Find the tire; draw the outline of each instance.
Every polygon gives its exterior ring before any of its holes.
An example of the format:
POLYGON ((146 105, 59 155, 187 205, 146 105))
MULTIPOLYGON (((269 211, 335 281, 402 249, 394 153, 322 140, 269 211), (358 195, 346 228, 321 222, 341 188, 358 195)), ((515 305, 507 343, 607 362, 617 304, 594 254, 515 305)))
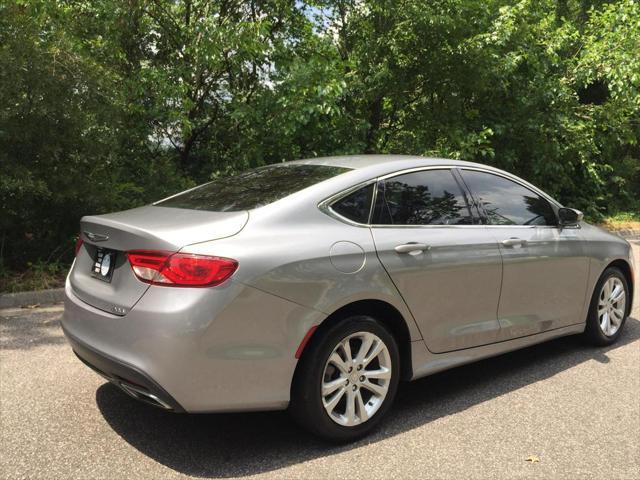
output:
POLYGON ((397 392, 400 375, 400 358, 397 344, 393 336, 380 322, 369 316, 351 316, 330 327, 325 332, 319 331, 307 346, 301 359, 293 383, 290 410, 293 417, 300 425, 316 435, 330 441, 342 443, 352 441, 366 435, 378 425, 389 409, 397 392), (362 362, 360 348, 371 342, 362 362), (351 363, 345 350, 347 346, 351 352, 351 363), (383 348, 378 354, 378 342, 382 342, 383 348), (349 402, 353 405, 352 410, 347 410, 349 402), (323 384, 326 389, 323 398, 323 384))
POLYGON ((620 336, 630 310, 630 292, 628 282, 621 270, 615 267, 609 267, 603 273, 597 283, 592 296, 586 323, 585 336, 589 342, 597 346, 605 346, 613 344, 620 336), (618 285, 624 289, 624 299, 620 298, 617 302, 610 303, 610 294, 618 285), (606 313, 609 317, 608 325, 612 328, 606 328, 607 323, 604 317, 606 313), (620 319, 620 311, 622 316, 620 319))

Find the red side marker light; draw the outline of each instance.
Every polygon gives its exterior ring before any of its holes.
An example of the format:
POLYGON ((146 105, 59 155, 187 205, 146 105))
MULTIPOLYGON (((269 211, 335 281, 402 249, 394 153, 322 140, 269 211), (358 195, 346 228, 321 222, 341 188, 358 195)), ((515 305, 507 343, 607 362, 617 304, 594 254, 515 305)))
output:
POLYGON ((78 236, 75 243, 75 256, 77 256, 80 249, 83 243, 81 236, 78 236))
POLYGON ((318 326, 319 325, 315 325, 310 328, 305 335, 300 344, 295 354, 295 359, 299 359, 306 345, 309 341, 316 330, 318 326))

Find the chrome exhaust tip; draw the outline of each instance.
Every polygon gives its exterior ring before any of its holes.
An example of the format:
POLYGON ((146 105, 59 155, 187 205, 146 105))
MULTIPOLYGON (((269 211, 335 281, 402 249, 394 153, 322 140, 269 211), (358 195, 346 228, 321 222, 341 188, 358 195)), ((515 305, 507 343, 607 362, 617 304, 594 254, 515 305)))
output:
POLYGON ((120 380, 119 381, 113 382, 122 389, 125 393, 138 400, 166 410, 172 410, 171 406, 157 396, 149 392, 142 387, 120 380))

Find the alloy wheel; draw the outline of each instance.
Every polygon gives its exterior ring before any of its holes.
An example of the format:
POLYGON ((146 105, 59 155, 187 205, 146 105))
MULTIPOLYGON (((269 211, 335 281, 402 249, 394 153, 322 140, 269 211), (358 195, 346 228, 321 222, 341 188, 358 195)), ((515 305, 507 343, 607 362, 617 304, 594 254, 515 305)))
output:
POLYGON ((626 305, 626 294, 623 282, 618 278, 614 276, 608 279, 603 285, 599 296, 597 313, 598 317, 598 322, 603 333, 607 336, 614 336, 622 324, 624 318, 626 305))
POLYGON ((378 411, 387 395, 389 389, 392 372, 392 367, 389 349, 381 339, 373 333, 364 331, 351 334, 339 342, 333 350, 326 363, 323 375, 321 388, 322 402, 326 412, 333 421, 341 425, 350 427, 364 423, 378 411))

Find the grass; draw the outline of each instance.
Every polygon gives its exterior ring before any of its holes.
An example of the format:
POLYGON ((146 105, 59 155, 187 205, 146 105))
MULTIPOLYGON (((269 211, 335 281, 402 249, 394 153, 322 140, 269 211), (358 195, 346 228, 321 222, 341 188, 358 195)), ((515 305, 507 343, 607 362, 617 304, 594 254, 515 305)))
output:
POLYGON ((601 225, 602 226, 610 230, 640 230, 640 212, 620 212, 605 218, 601 225))
POLYGON ((39 262, 34 264, 30 264, 25 271, 17 272, 0 267, 0 293, 13 293, 23 291, 42 290, 63 287, 68 269, 68 266, 61 263, 49 263, 39 262))

